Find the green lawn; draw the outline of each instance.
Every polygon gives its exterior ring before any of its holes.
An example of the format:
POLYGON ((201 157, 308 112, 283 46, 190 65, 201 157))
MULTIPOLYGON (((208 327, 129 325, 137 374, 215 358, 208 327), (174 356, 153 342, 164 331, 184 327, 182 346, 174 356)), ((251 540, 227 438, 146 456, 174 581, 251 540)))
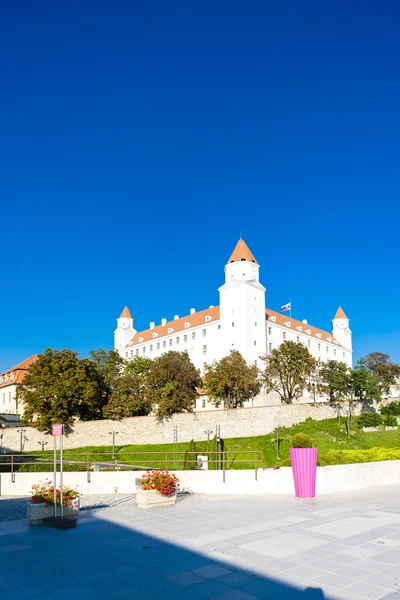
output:
MULTIPOLYGON (((255 465, 253 451, 258 451, 264 467, 288 464, 291 441, 292 436, 297 433, 306 433, 312 438, 314 445, 318 447, 321 464, 335 464, 338 460, 326 453, 339 450, 365 450, 373 448, 398 449, 399 456, 394 452, 387 458, 400 458, 400 430, 393 431, 361 432, 353 421, 350 438, 347 435, 344 421, 339 425, 336 419, 327 419, 320 421, 307 420, 290 428, 281 428, 279 432, 281 441, 280 450, 280 460, 276 456, 276 438, 275 434, 252 437, 234 438, 224 439, 225 461, 226 468, 251 468, 255 465)), ((162 468, 166 467, 165 453, 168 453, 167 467, 171 469, 175 467, 174 444, 150 444, 148 445, 138 445, 116 446, 116 454, 113 460, 111 454, 112 446, 85 447, 64 452, 65 461, 80 461, 85 462, 89 459, 92 464, 98 462, 108 462, 111 469, 116 461, 120 464, 162 468)), ((183 468, 184 453, 188 449, 189 443, 178 443, 177 468, 183 468)), ((198 442, 195 451, 200 454, 207 452, 207 442, 198 442)), ((33 453, 44 459, 52 456, 51 452, 39 452, 33 453)), ((350 460, 342 460, 339 462, 357 462, 352 452, 350 460)), ((211 443, 208 450, 215 450, 211 443)), ((369 452, 367 460, 371 460, 369 452)), ((381 459, 386 457, 381 453, 381 459)), ((216 456, 210 456, 213 460, 216 456)))

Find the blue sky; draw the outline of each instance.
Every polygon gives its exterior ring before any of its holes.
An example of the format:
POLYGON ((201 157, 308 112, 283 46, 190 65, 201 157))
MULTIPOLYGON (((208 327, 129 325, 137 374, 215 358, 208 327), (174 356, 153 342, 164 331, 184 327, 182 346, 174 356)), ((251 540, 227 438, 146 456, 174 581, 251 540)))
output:
POLYGON ((198 2, 79 2, 57 3, 24 1, 3 6, 0 28, 1 76, 0 109, 1 290, 0 299, 0 370, 48 347, 70 347, 84 354, 92 348, 112 348, 115 320, 127 303, 139 328, 218 302, 217 287, 223 283, 223 268, 241 232, 261 266, 261 280, 267 288, 267 304, 275 310, 291 299, 294 316, 328 330, 339 303, 350 318, 356 358, 371 351, 384 351, 400 362, 399 279, 399 245, 400 43, 399 38, 400 10, 397 2, 198 2))

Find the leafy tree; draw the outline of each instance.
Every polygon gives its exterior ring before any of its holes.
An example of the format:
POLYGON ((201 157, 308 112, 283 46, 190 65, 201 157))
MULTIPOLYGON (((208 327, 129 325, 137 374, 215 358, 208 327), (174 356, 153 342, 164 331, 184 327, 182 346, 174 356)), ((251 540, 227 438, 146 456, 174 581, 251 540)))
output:
POLYGON ((160 421, 171 416, 176 413, 189 412, 193 412, 201 383, 199 371, 195 367, 186 353, 182 352, 170 351, 155 359, 148 375, 147 380, 149 399, 155 411, 156 418, 160 421))
POLYGON ((302 395, 304 389, 310 387, 308 382, 312 379, 316 366, 316 362, 306 347, 302 344, 288 340, 284 342, 277 348, 272 350, 270 354, 262 358, 265 363, 265 369, 261 373, 267 392, 275 391, 279 394, 281 401, 288 404, 302 395))
POLYGON ((114 419, 121 419, 127 417, 147 415, 151 413, 152 407, 141 381, 137 375, 125 374, 116 380, 115 387, 108 402, 103 411, 104 417, 114 419))
POLYGON ((24 412, 23 419, 28 422, 33 422, 38 429, 43 431, 51 427, 55 423, 62 423, 69 425, 76 419, 86 420, 100 418, 102 401, 94 374, 92 364, 86 359, 78 359, 78 353, 68 349, 56 350, 48 348, 44 353, 40 354, 37 361, 31 365, 28 373, 18 391, 18 398, 24 405, 24 412))
POLYGON ((116 350, 108 350, 100 349, 89 352, 88 358, 93 364, 95 370, 98 387, 102 400, 103 405, 106 405, 110 397, 116 381, 122 373, 125 362, 116 350))
POLYGON ((183 470, 198 470, 197 459, 197 449, 195 441, 192 439, 189 444, 187 451, 185 452, 183 470))
POLYGON ((245 402, 254 397, 259 393, 261 386, 258 376, 258 370, 256 366, 249 366, 244 359, 239 351, 233 349, 228 356, 224 357, 219 361, 214 361, 213 364, 208 366, 204 379, 204 388, 208 397, 216 407, 223 404, 225 408, 231 409, 243 406, 245 402))
POLYGON ((379 352, 375 352, 367 355, 358 361, 357 366, 361 368, 365 368, 369 373, 373 375, 378 383, 381 394, 389 395, 392 387, 398 385, 398 379, 400 376, 400 365, 393 362, 388 354, 379 352))
POLYGON ((104 416, 113 419, 120 419, 126 417, 148 415, 152 410, 152 406, 147 391, 147 379, 153 363, 152 360, 146 357, 135 356, 134 359, 126 364, 123 375, 114 380, 114 388, 108 403, 104 409, 104 416))
POLYGON ((320 362, 318 365, 318 374, 319 378, 318 387, 318 393, 329 397, 330 402, 345 401, 349 396, 351 388, 351 379, 349 367, 345 363, 332 360, 330 360, 326 363, 320 362))
POLYGON ((351 405, 355 402, 359 402, 367 400, 374 400, 378 402, 381 400, 381 395, 379 383, 372 373, 369 372, 365 367, 358 367, 350 371, 350 378, 351 382, 350 389, 350 399, 349 404, 351 405))

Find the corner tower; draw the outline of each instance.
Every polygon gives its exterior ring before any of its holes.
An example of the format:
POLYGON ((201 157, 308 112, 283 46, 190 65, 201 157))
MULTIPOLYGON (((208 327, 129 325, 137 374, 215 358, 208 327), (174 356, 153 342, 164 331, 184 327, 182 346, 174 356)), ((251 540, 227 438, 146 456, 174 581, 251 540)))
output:
POLYGON ((238 242, 225 267, 225 284, 219 288, 220 300, 221 348, 221 356, 227 356, 231 350, 238 350, 249 364, 256 364, 260 362, 259 357, 266 354, 265 289, 259 281, 259 265, 242 237, 238 242))
POLYGON ((349 320, 341 307, 339 307, 332 322, 333 322, 333 328, 332 332, 334 337, 345 349, 352 350, 352 333, 349 327, 349 320))
POLYGON ((114 333, 114 349, 121 351, 134 336, 136 332, 133 325, 134 321, 129 310, 126 305, 120 316, 117 320, 117 328, 114 333))

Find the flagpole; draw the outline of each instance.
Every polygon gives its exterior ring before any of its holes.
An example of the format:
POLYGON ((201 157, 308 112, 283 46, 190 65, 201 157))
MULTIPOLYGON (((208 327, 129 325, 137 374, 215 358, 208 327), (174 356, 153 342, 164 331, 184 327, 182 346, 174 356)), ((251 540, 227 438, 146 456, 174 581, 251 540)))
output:
POLYGON ((290 302, 290 319, 291 317, 291 300, 290 302))

